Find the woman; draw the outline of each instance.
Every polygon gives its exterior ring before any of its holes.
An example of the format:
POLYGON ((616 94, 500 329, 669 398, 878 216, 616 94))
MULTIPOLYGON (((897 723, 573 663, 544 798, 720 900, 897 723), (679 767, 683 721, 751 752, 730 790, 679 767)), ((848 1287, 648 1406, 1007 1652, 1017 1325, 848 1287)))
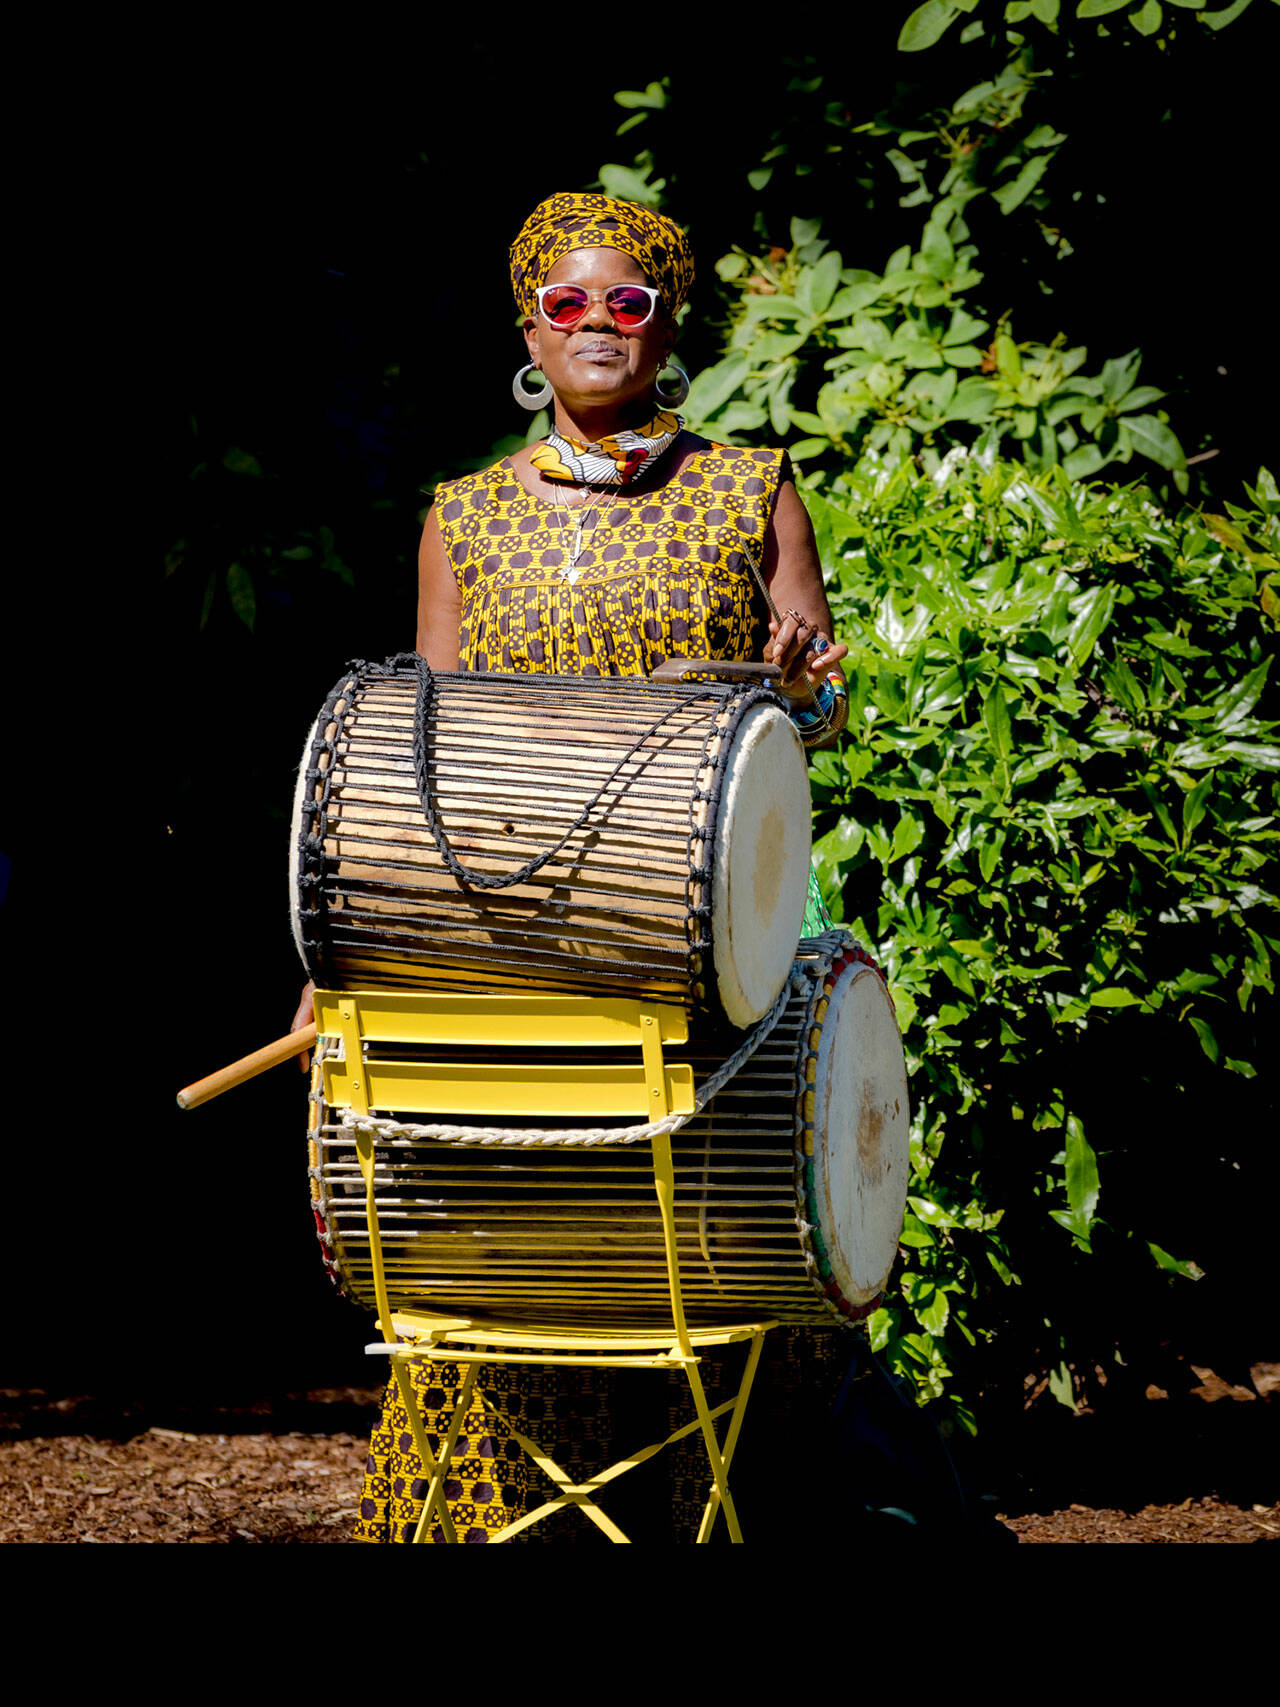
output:
MULTIPOLYGON (((649 673, 668 656, 763 659, 781 666, 780 692, 789 700, 807 746, 835 740, 848 707, 838 663, 848 649, 834 642, 813 532, 781 451, 722 447, 685 431, 675 409, 688 387, 678 368, 675 388, 658 383, 675 347, 676 318, 693 282, 693 261, 683 232, 661 213, 598 195, 559 194, 535 209, 511 248, 511 277, 530 362, 515 378, 516 397, 531 408, 554 403, 554 428, 547 439, 477 474, 441 485, 425 525, 420 548, 417 650, 435 669, 627 676, 649 673)), ((480 1541, 524 1508, 529 1468, 504 1429, 503 1417, 543 1441, 554 1457, 599 1462, 607 1454, 618 1410, 607 1373, 565 1371, 494 1369, 487 1392, 498 1417, 476 1405, 465 1421, 449 1495, 459 1537, 480 1541)), ((409 1539, 426 1487, 394 1382, 373 1435, 357 1539, 409 1539)), ((441 1365, 417 1375, 429 1437, 444 1434, 457 1371, 441 1365)), ((685 1462, 674 1452, 674 1500, 696 1522, 706 1485, 700 1444, 692 1443, 685 1462)), ((646 1488, 639 1470, 623 1479, 635 1502, 667 1518, 673 1486, 646 1488)), ((806 1343, 832 1336, 792 1336, 792 1370, 803 1383, 828 1349, 806 1343)), ((558 1515, 547 1539, 563 1539, 572 1513, 558 1515)), ((626 1413, 642 1435, 632 1383, 626 1413)), ((311 1017, 308 989, 296 1025, 311 1017)))
POLYGON ((545 201, 527 221, 511 251, 512 280, 530 361, 516 380, 517 396, 528 398, 527 375, 535 368, 546 381, 530 401, 554 400, 554 430, 548 439, 474 476, 442 486, 426 521, 420 550, 418 650, 435 669, 531 670, 590 675, 646 674, 669 654, 746 659, 767 624, 766 658, 784 669, 779 691, 812 715, 815 695, 835 738, 841 683, 833 668, 848 650, 829 641, 831 622, 811 525, 780 451, 733 450, 686 433, 673 411, 688 384, 664 392, 657 383, 675 348, 676 318, 694 278, 684 233, 660 213, 600 196, 563 194, 545 201), (780 619, 772 615, 751 569, 760 574, 780 619))

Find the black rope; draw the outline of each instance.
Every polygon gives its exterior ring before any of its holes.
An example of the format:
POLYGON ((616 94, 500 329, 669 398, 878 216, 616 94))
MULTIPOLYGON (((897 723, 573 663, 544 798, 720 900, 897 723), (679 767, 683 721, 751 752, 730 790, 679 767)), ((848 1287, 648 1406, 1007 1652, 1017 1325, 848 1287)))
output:
MULTIPOLYGON (((721 696, 709 692, 695 693, 669 707, 639 736, 556 844, 504 876, 465 869, 449 845, 434 810, 429 771, 427 736, 435 676, 425 659, 415 653, 398 655, 387 662, 390 668, 412 663, 418 675, 413 738, 416 781, 424 819, 443 862, 462 887, 477 889, 504 889, 525 882, 558 856, 575 834, 584 828, 606 793, 625 768, 671 717, 703 699, 714 701, 721 696)), ((624 784, 618 798, 627 792, 624 784)))
MULTIPOLYGON (((695 786, 689 798, 684 892, 686 973, 696 1000, 705 1001, 700 956, 710 945, 712 849, 729 752, 743 717, 756 702, 777 702, 768 687, 713 682, 695 689, 688 683, 672 704, 669 693, 642 679, 626 680, 626 699, 633 716, 646 717, 655 700, 667 706, 642 731, 557 843, 504 877, 465 869, 448 843, 436 813, 427 737, 439 684, 426 662, 417 653, 400 653, 380 664, 352 659, 326 699, 306 766, 305 795, 298 827, 299 875, 296 918, 308 973, 320 983, 330 976, 325 966, 336 952, 385 953, 411 966, 419 959, 450 958, 453 926, 449 919, 423 918, 429 940, 422 948, 389 926, 384 917, 371 929, 359 884, 343 893, 342 913, 335 914, 330 904, 335 875, 324 852, 338 755, 352 701, 380 683, 416 678, 413 728, 414 790, 439 856, 463 893, 505 889, 527 880, 554 859, 587 824, 627 766, 674 715, 696 704, 723 706, 728 718, 709 718, 696 774, 707 776, 707 786, 695 786), (699 807, 705 807, 705 823, 696 823, 699 807), (709 756, 718 736, 716 759, 709 756)), ((581 968, 578 954, 553 955, 536 941, 525 944, 546 976, 576 977, 581 968)), ((647 795, 645 764, 607 805, 647 795)), ((611 973, 660 975, 651 963, 629 959, 605 962, 611 973)), ((450 679, 463 688, 491 693, 506 684, 473 674, 465 684, 450 672, 450 679)), ((533 674, 519 677, 523 689, 553 691, 552 679, 533 674)), ((622 682, 603 681, 598 685, 621 689, 622 682)))

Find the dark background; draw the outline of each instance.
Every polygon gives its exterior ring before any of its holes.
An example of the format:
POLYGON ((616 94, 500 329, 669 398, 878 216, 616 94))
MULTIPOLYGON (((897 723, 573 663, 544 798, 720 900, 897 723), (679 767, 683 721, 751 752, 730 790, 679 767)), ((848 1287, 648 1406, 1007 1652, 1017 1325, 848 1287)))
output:
MULTIPOLYGON (((670 72, 680 100, 670 212, 690 228, 703 272, 684 346, 691 371, 715 356, 713 263, 762 213, 766 237, 786 244, 788 215, 823 212, 848 264, 879 268, 916 217, 820 173, 808 206, 788 180, 759 198, 744 183, 787 97, 782 60, 811 52, 868 112, 905 68, 891 46, 899 20, 776 37, 727 44, 725 30, 662 19, 632 31, 595 12, 572 27, 414 28, 276 40, 213 25, 145 62, 114 36, 85 77, 93 98, 52 110, 33 147, 31 184, 53 246, 30 262, 46 332, 29 451, 42 473, 43 528, 18 578, 45 599, 28 660, 18 777, 3 844, 12 866, 1 917, 11 1005, 9 1384, 235 1393, 369 1381, 368 1321, 334 1295, 321 1269, 306 1199, 304 1080, 291 1065, 195 1112, 177 1112, 175 1089, 286 1031, 303 981, 290 938, 285 871, 293 775, 309 723, 345 662, 413 645, 416 535, 434 480, 488 460, 495 441, 526 426, 508 391, 523 354, 506 283, 506 246, 534 202, 632 154, 611 94, 670 72), (352 577, 279 554, 323 526, 352 577), (230 608, 224 570, 248 562, 258 595, 252 634, 230 608), (237 450, 262 472, 232 472, 237 450), (210 572, 217 597, 199 626, 210 572)), ((1275 14, 1260 4, 1237 26, 1170 54, 1166 82, 1137 79, 1121 53, 1099 56, 1089 101, 1073 108, 1071 179, 1081 187, 1074 253, 1047 297, 994 227, 984 237, 982 303, 1015 307, 1018 336, 1088 343, 1092 367, 1139 344, 1187 451, 1219 450, 1200 470, 1217 508, 1276 454, 1269 220, 1275 14)), ((912 58, 909 73, 956 94, 946 47, 912 58)))

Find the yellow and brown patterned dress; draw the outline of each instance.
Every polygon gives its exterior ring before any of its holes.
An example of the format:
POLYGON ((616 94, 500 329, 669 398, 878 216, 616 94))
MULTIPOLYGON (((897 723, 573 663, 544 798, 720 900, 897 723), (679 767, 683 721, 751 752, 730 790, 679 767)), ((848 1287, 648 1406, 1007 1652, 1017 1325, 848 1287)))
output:
POLYGON ((667 656, 751 657, 763 604, 749 565, 761 565, 768 526, 785 464, 785 452, 706 445, 683 460, 669 482, 656 490, 613 489, 579 512, 525 492, 509 460, 440 487, 435 501, 443 538, 462 596, 459 656, 462 670, 602 676, 646 675, 667 656), (578 518, 584 522, 583 549, 569 568, 578 518))
MULTIPOLYGON (((787 458, 781 449, 740 449, 694 440, 692 455, 674 446, 672 476, 658 489, 607 492, 583 526, 583 546, 574 563, 573 542, 579 515, 526 492, 509 459, 438 488, 435 509, 462 599, 459 664, 461 670, 613 676, 645 675, 668 656, 746 659, 757 655, 765 629, 765 607, 750 566, 762 567, 764 542, 787 458)), ((692 1418, 692 1404, 683 1375, 660 1398, 660 1384, 630 1372, 505 1366, 487 1372, 487 1407, 478 1397, 463 1424, 447 1494, 460 1541, 479 1542, 551 1493, 509 1434, 508 1422, 543 1445, 557 1462, 588 1473, 623 1452, 661 1437, 692 1418)), ((748 1419, 765 1456, 781 1425, 807 1432, 843 1367, 839 1335, 795 1332, 770 1336, 748 1419)), ((638 1540, 692 1541, 706 1494, 707 1467, 701 1442, 691 1438, 615 1483, 608 1508, 638 1540)), ((372 1440, 355 1539, 375 1542, 411 1539, 427 1486, 398 1389, 391 1381, 372 1440)), ((462 1374, 456 1365, 413 1366, 428 1437, 434 1451, 446 1433, 462 1374)), ((566 1511, 517 1539, 603 1539, 579 1511, 566 1511)), ((745 1429, 739 1461, 751 1453, 745 1429)))

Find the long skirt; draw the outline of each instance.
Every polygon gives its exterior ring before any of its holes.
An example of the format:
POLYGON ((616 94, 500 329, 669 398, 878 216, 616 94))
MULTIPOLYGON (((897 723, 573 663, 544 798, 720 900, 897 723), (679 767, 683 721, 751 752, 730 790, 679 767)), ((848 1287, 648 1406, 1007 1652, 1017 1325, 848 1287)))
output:
MULTIPOLYGON (((557 1493, 512 1437, 513 1428, 535 1441, 570 1476, 584 1479, 624 1455, 666 1437, 697 1415, 684 1373, 495 1364, 483 1371, 484 1399, 477 1389, 456 1445, 446 1496, 459 1541, 475 1545, 557 1493)), ((851 1357, 851 1334, 838 1330, 776 1329, 767 1336, 728 1481, 745 1538, 776 1538, 783 1509, 796 1533, 803 1532, 802 1511, 820 1509, 829 1475, 831 1404, 851 1357)), ((633 1541, 683 1545, 695 1540, 713 1479, 700 1430, 608 1484, 598 1503, 633 1541)), ((428 1485, 395 1378, 384 1393, 381 1416, 373 1432, 354 1539, 366 1542, 412 1541, 428 1485)), ((457 1364, 410 1365, 431 1450, 437 1452, 448 1430, 464 1374, 457 1364)), ((579 1510, 569 1506, 522 1532, 512 1541, 606 1541, 603 1532, 579 1510)), ((732 1395, 743 1367, 746 1347, 735 1347, 699 1365, 711 1406, 732 1395)), ((717 1517, 713 1540, 728 1539, 724 1517, 717 1517)), ((437 1523, 429 1539, 445 1540, 437 1523)), ((717 1422, 723 1438, 728 1416, 717 1422)))

